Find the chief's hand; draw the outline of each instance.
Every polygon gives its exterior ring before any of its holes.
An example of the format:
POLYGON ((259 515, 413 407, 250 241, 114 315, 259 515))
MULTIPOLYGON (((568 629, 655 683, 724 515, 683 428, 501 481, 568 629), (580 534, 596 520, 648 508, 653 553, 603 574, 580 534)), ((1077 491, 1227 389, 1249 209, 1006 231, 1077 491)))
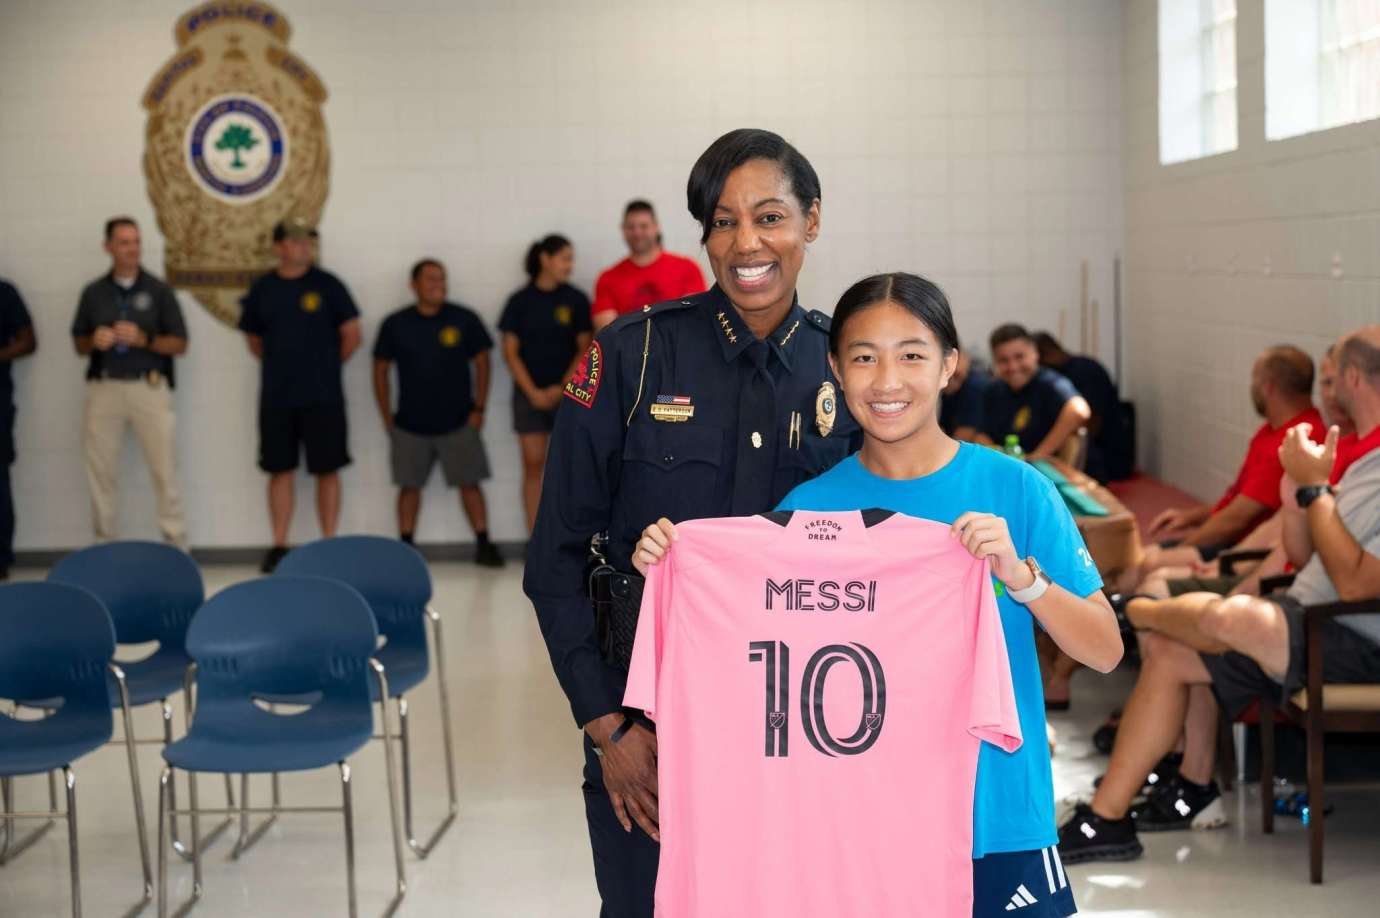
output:
POLYGON ((650 566, 660 562, 670 548, 670 544, 678 538, 674 525, 667 518, 661 518, 645 529, 633 552, 632 560, 637 572, 645 576, 650 566))
POLYGON ((616 817, 626 832, 631 832, 633 821, 653 840, 659 842, 657 772, 657 742, 655 734, 639 725, 632 726, 617 742, 611 742, 610 735, 622 724, 623 714, 615 713, 595 719, 584 727, 603 754, 601 762, 605 788, 609 794, 616 817))

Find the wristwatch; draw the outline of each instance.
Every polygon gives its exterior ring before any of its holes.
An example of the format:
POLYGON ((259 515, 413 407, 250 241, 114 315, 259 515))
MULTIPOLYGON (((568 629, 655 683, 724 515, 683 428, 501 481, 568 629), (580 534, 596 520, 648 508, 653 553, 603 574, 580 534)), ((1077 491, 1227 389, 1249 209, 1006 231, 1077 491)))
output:
POLYGON ((1035 578, 1034 582, 1029 586, 1021 590, 1007 589, 1007 594, 1013 601, 1023 604, 1028 604, 1041 598, 1052 584, 1050 577, 1043 571, 1034 557, 1030 556, 1025 561, 1035 578))
POLYGON ((1305 509, 1325 492, 1334 496, 1336 492, 1330 484, 1316 484, 1297 488, 1295 494, 1297 503, 1301 509, 1305 509))

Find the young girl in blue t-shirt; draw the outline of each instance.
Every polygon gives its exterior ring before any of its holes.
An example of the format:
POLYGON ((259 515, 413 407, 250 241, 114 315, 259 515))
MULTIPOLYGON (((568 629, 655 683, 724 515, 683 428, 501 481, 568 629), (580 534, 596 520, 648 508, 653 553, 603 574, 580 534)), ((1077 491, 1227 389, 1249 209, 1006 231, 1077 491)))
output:
MULTIPOLYGON (((1045 735, 1044 699, 1031 619, 1066 653, 1090 668, 1107 673, 1119 663, 1123 649, 1115 616, 1101 592, 1102 581, 1067 508, 1049 480, 1031 466, 993 450, 952 439, 939 428, 940 396, 956 367, 959 344, 950 307, 942 291, 926 279, 905 272, 871 276, 853 285, 837 304, 830 333, 830 360, 848 407, 865 432, 862 449, 822 475, 790 491, 778 509, 832 511, 880 508, 950 524, 952 534, 976 557, 991 560, 1025 744, 1011 754, 985 743, 980 752, 974 803, 974 917, 997 918, 1017 908, 1025 918, 1061 918, 1076 912, 1070 885, 1058 857, 1052 777, 1045 735)), ((633 556, 641 571, 661 558, 675 536, 672 524, 662 519, 647 528, 633 556)))

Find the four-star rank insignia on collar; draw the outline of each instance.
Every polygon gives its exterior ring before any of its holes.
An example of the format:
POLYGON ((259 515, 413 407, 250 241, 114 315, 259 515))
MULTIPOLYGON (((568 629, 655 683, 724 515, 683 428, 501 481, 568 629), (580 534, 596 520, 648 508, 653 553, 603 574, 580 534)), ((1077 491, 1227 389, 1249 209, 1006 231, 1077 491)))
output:
POLYGON ((690 396, 668 395, 658 395, 654 403, 649 408, 653 420, 675 423, 689 421, 694 415, 694 407, 690 396))

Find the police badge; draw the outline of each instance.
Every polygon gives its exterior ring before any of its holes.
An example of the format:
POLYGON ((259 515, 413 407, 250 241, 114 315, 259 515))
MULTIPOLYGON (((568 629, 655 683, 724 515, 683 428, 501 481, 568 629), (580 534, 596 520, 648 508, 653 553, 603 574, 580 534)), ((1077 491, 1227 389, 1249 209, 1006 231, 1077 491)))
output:
POLYGON ((836 391, 832 382, 826 380, 818 389, 816 399, 816 424, 820 437, 828 437, 833 429, 837 412, 836 391))
POLYGON ((232 326, 239 320, 238 298, 254 278, 275 266, 270 242, 272 226, 290 214, 318 223, 328 190, 329 154, 322 110, 327 91, 310 67, 286 48, 291 30, 284 16, 268 3, 206 2, 181 16, 175 28, 177 51, 152 80, 142 101, 148 112, 144 166, 148 192, 166 241, 165 272, 168 284, 190 290, 213 315, 232 326))

